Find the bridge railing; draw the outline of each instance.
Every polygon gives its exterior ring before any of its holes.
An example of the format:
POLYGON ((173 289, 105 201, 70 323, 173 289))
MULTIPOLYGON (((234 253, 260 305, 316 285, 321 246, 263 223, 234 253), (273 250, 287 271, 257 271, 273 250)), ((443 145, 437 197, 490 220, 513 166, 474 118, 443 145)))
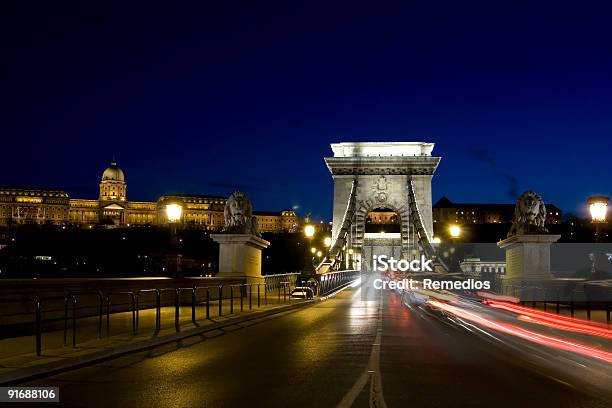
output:
MULTIPOLYGON (((61 334, 57 319, 45 319, 44 315, 51 305, 63 300, 63 344, 76 348, 78 343, 91 339, 92 329, 96 333, 95 337, 100 339, 111 335, 113 316, 122 316, 122 323, 129 321, 128 333, 134 336, 142 332, 143 312, 148 311, 147 315, 155 318, 152 330, 156 336, 162 329, 164 324, 173 323, 175 332, 180 332, 182 324, 189 323, 196 327, 203 321, 248 310, 253 310, 276 304, 280 305, 291 302, 291 289, 296 285, 298 273, 267 276, 264 282, 257 283, 227 284, 202 286, 147 288, 130 291, 101 291, 65 292, 65 296, 36 296, 31 299, 34 313, 33 328, 36 354, 41 356, 43 348, 43 335, 53 333, 61 334), (81 302, 91 302, 96 299, 96 316, 90 314, 79 316, 79 312, 83 306, 81 302), (127 300, 130 306, 129 311, 125 311, 124 305, 116 301, 127 300), (189 321, 181 317, 189 314, 189 307, 191 312, 189 321), (49 326, 49 330, 43 330, 45 325, 49 326)), ((0 303, 22 303, 23 300, 4 300, 0 303)), ((114 329, 113 334, 126 334, 126 330, 114 329)))
POLYGON ((300 273, 287 273, 283 274, 265 275, 264 277, 265 283, 267 288, 271 290, 277 289, 288 283, 290 287, 295 287, 300 273))
POLYGON ((583 289, 573 288, 568 295, 564 295, 565 288, 544 288, 537 286, 511 285, 506 285, 504 289, 504 293, 519 300, 521 305, 561 315, 568 315, 573 318, 578 314, 587 320, 598 320, 610 324, 612 321, 612 302, 606 300, 590 299, 585 294, 583 289), (594 312, 598 314, 599 319, 593 317, 594 312))
POLYGON ((358 270, 345 270, 347 271, 332 272, 320 275, 320 288, 319 292, 322 297, 349 284, 353 282, 359 278, 362 272, 358 270))

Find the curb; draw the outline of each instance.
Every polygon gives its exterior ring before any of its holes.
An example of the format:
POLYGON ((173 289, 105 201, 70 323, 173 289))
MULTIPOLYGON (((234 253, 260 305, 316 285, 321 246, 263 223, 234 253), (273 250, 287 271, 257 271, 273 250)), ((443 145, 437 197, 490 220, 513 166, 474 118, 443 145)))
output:
MULTIPOLYGON (((255 311, 246 316, 229 317, 227 321, 221 322, 172 334, 159 337, 129 345, 102 351, 86 356, 73 358, 69 361, 64 361, 21 369, 11 373, 0 374, 0 386, 6 386, 13 385, 58 374, 119 357, 132 353, 154 348, 166 344, 178 341, 204 333, 245 322, 258 319, 315 304, 316 300, 308 300, 303 302, 276 307, 265 311, 255 311)), ((334 294, 346 288, 345 286, 334 294)))

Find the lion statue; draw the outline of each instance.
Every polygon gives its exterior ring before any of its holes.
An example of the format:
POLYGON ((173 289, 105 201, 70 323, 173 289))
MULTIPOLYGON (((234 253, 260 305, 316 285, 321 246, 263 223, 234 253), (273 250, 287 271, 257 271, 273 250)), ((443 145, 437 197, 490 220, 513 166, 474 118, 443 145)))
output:
POLYGON ((545 205, 541 197, 533 191, 526 191, 518 199, 515 206, 514 219, 510 230, 508 236, 528 234, 538 234, 549 233, 545 226, 546 210, 545 205))
POLYGON ((252 206, 250 201, 245 194, 239 191, 236 191, 228 197, 224 210, 224 214, 225 226, 224 231, 227 232, 241 234, 250 234, 260 236, 256 217, 252 213, 252 206))

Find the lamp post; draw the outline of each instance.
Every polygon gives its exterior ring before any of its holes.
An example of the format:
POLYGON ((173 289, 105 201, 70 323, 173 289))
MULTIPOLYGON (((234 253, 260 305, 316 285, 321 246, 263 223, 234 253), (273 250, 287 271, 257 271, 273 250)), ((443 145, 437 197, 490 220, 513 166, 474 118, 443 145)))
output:
POLYGON ((353 248, 349 248, 348 251, 348 269, 353 269, 353 258, 354 250, 353 248))
MULTIPOLYGON (((607 223, 607 214, 609 199, 607 196, 590 196, 587 202, 588 204, 592 222, 595 226, 595 244, 600 243, 601 241, 600 234, 601 236, 600 225, 607 223)), ((591 261, 591 275, 594 275, 596 271, 597 253, 597 244, 594 252, 589 257, 591 261)))
POLYGON ((449 246, 448 251, 449 255, 448 256, 448 263, 450 267, 454 269, 455 265, 455 261, 457 260, 458 252, 456 247, 458 240, 461 236, 463 232, 461 227, 456 224, 451 224, 448 229, 449 234, 451 239, 452 245, 449 246))
POLYGON ((167 219, 170 225, 171 237, 170 245, 171 249, 171 253, 168 258, 169 270, 175 277, 181 277, 182 273, 181 266, 181 255, 178 250, 177 231, 177 226, 181 219, 183 209, 181 205, 177 204, 167 204, 165 210, 167 219))
POLYGON ((311 245, 314 238, 316 231, 315 226, 311 224, 306 224, 303 229, 304 235, 307 240, 306 248, 310 247, 310 253, 306 252, 306 256, 304 264, 304 269, 305 275, 309 276, 314 275, 315 270, 314 269, 313 261, 318 249, 311 245))

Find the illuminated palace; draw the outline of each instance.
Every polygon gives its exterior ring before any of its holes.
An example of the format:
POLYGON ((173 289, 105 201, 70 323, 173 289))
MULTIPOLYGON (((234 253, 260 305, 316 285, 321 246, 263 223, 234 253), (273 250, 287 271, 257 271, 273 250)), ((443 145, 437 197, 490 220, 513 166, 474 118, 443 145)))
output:
MULTIPOLYGON (((158 225, 168 223, 166 208, 167 204, 179 204, 182 208, 181 223, 213 231, 221 229, 224 224, 224 210, 226 198, 218 196, 188 195, 177 194, 171 195, 163 195, 155 202, 139 202, 127 200, 127 186, 124 173, 114 161, 104 171, 100 182, 98 199, 72 199, 66 192, 58 190, 14 188, 0 188, 0 225, 33 223, 42 224, 64 225, 68 224, 91 228, 97 225, 116 226, 158 225)), ((297 232, 299 219, 291 209, 278 212, 255 212, 261 232, 297 232)))

